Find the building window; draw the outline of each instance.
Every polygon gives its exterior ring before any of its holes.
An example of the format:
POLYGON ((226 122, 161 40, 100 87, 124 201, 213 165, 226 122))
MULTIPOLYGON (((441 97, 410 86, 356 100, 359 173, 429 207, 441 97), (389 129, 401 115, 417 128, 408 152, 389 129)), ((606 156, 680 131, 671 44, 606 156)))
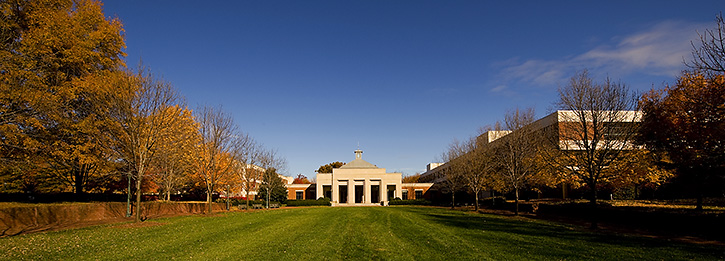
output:
POLYGON ((415 192, 415 199, 422 199, 423 197, 423 190, 421 189, 416 189, 415 192))
POLYGON ((299 200, 303 200, 304 198, 304 191, 296 191, 296 199, 299 200))
POLYGON ((408 192, 407 190, 403 190, 402 193, 402 199, 404 200, 408 199, 408 192))

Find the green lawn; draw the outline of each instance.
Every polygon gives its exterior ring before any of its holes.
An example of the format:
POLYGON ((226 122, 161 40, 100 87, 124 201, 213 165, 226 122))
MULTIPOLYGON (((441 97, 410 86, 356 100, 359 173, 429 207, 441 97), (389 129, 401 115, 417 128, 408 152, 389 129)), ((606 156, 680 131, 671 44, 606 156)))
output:
POLYGON ((80 229, 24 235, 0 239, 0 259, 72 259, 157 260, 175 259, 278 260, 346 259, 429 260, 482 260, 543 259, 547 260, 568 259, 600 259, 617 260, 650 259, 654 260, 699 259, 725 259, 725 249, 678 243, 639 237, 594 234, 576 231, 567 227, 550 223, 525 221, 503 217, 424 207, 318 207, 283 209, 267 211, 225 213, 209 216, 190 216, 160 219, 144 222, 150 226, 132 227, 121 224, 106 225, 80 229))

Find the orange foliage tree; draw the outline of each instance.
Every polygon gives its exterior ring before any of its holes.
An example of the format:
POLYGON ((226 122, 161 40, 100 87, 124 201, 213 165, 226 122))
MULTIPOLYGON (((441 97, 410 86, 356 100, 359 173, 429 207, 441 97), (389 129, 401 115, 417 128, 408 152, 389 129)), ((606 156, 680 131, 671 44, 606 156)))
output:
POLYGON ((298 176, 294 178, 292 184, 311 184, 311 183, 306 176, 302 175, 303 174, 298 174, 298 176))
POLYGON ((640 103, 644 112, 644 116, 640 133, 640 138, 647 147, 656 151, 667 153, 677 170, 678 176, 693 185, 692 191, 696 192, 697 202, 696 209, 702 209, 702 201, 707 184, 717 184, 722 181, 723 173, 725 166, 725 75, 704 76, 697 73, 685 73, 678 81, 676 85, 667 87, 663 90, 653 90, 643 96, 640 103))

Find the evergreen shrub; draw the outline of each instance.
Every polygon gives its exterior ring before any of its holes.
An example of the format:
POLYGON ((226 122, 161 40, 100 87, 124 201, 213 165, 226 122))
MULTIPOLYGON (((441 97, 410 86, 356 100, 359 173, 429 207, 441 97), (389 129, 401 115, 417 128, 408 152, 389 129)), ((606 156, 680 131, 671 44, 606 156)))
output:
POLYGON ((295 206, 330 206, 330 200, 326 198, 319 198, 321 199, 313 200, 288 200, 286 205, 290 207, 295 206))
POLYGON ((394 199, 389 202, 389 205, 431 205, 431 202, 427 200, 423 199, 406 200, 402 200, 394 199))

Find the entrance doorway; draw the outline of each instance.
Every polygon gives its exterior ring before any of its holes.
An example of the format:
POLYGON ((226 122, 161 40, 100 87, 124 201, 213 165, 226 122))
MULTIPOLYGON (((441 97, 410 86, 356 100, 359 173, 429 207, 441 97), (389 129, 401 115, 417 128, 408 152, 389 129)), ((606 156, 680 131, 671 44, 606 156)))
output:
POLYGON ((371 203, 380 203, 380 185, 371 185, 371 203))
POLYGON ((331 200, 332 198, 332 189, 331 191, 332 186, 330 185, 323 185, 323 197, 325 197, 331 200))
POLYGON ((340 185, 339 188, 339 203, 347 203, 348 195, 348 189, 347 185, 340 185))
POLYGON ((394 199, 395 198, 395 194, 396 186, 394 185, 387 185, 387 200, 389 201, 394 199))
POLYGON ((355 203, 362 203, 363 201, 364 190, 364 186, 362 185, 355 185, 355 203))

